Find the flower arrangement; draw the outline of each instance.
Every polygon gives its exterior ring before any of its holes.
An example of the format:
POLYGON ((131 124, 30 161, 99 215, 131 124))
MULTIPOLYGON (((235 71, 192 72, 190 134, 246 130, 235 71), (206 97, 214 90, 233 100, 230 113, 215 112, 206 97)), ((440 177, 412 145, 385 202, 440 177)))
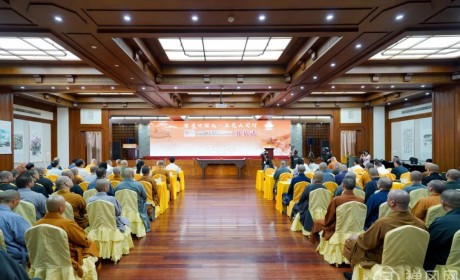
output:
POLYGON ((36 156, 41 154, 41 138, 40 138, 36 136, 32 138, 31 143, 30 149, 31 151, 32 156, 36 156))

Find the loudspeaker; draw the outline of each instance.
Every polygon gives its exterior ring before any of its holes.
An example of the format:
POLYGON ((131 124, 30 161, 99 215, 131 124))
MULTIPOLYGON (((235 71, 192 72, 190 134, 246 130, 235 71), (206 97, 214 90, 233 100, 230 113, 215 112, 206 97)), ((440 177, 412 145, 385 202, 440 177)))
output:
POLYGON ((119 141, 116 141, 112 142, 112 159, 121 159, 121 142, 119 141))
POLYGON ((329 141, 327 140, 322 140, 321 143, 321 147, 322 149, 326 147, 330 148, 329 147, 329 141))
POLYGON ((307 140, 307 144, 310 145, 314 145, 314 138, 310 137, 308 137, 307 140))

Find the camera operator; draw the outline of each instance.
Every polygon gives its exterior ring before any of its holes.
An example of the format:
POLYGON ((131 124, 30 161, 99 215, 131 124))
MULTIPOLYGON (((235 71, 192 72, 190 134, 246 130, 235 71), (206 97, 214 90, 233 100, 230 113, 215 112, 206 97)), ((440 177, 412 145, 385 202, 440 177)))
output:
POLYGON ((265 170, 267 168, 274 168, 273 164, 269 156, 267 151, 265 151, 260 155, 261 157, 261 164, 262 170, 265 170))
POLYGON ((298 151, 293 148, 296 148, 292 145, 290 145, 291 149, 290 158, 290 168, 293 169, 294 169, 299 161, 300 158, 298 154, 298 151))
POLYGON ((364 150, 361 154, 360 158, 362 163, 365 166, 368 162, 369 164, 371 160, 371 156, 368 151, 368 150, 364 150))

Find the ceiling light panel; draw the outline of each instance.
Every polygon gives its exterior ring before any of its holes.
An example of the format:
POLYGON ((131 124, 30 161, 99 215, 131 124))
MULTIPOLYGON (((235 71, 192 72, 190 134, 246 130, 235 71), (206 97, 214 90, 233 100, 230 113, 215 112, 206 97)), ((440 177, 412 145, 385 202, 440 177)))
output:
POLYGON ((170 61, 274 61, 278 60, 292 38, 286 37, 233 37, 223 38, 197 37, 195 38, 159 38, 159 41, 168 57, 170 61))
POLYGON ((371 58, 371 60, 380 60, 413 59, 437 59, 456 58, 460 57, 460 35, 435 35, 431 36, 410 36, 402 39, 398 42, 386 49, 378 53, 371 58))
POLYGON ((49 38, 25 37, 0 37, 0 60, 48 60, 75 61, 79 61, 79 58, 49 38))

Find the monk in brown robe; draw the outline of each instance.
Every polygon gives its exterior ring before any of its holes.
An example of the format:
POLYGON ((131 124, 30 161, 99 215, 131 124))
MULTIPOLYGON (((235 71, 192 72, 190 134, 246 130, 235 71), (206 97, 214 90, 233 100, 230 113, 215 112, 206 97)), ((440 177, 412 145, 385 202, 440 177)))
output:
POLYGON ((159 197, 157 192, 157 188, 156 181, 152 179, 152 178, 150 175, 150 167, 148 166, 143 166, 141 170, 143 176, 138 179, 137 181, 139 182, 141 181, 145 181, 151 184, 152 186, 152 198, 155 206, 158 206, 159 204, 159 197))
POLYGON ((120 171, 120 167, 114 167, 113 170, 113 177, 109 180, 112 181, 119 181, 119 182, 123 181, 123 179, 121 175, 120 176, 121 169, 120 171))
POLYGON ((170 181, 170 177, 169 172, 165 169, 164 162, 163 160, 159 160, 157 163, 158 168, 152 171, 152 177, 157 174, 161 174, 166 176, 167 184, 169 187, 170 181))
POLYGON ((356 187, 356 182, 353 178, 347 177, 343 179, 342 184, 344 191, 342 195, 334 197, 331 201, 328 207, 325 218, 324 220, 320 220, 314 221, 314 223, 311 234, 311 241, 313 245, 317 245, 319 241, 318 239, 318 235, 322 230, 323 232, 322 236, 325 240, 329 240, 335 232, 336 220, 336 209, 341 205, 348 202, 354 201, 364 203, 364 199, 355 196, 352 190, 356 187))
POLYGON ((424 222, 417 218, 411 215, 408 208, 410 199, 409 194, 402 190, 391 190, 388 195, 387 203, 391 210, 390 216, 380 218, 365 232, 358 235, 353 235, 346 241, 344 255, 349 260, 351 265, 353 266, 363 262, 370 264, 375 263, 381 264, 382 258, 385 234, 390 231, 401 226, 410 225, 418 227, 422 229, 427 230, 424 222))
POLYGON ((411 211, 414 216, 424 221, 425 221, 427 213, 429 208, 433 206, 440 205, 441 203, 441 195, 446 188, 446 184, 440 180, 433 180, 428 183, 428 189, 431 194, 427 197, 420 199, 414 206, 411 211))
POLYGON ((72 261, 72 265, 79 277, 83 277, 83 272, 82 267, 84 258, 89 256, 100 257, 96 243, 87 237, 85 232, 81 229, 77 223, 62 216, 65 210, 65 199, 59 195, 52 195, 48 200, 46 204, 48 211, 43 218, 36 222, 35 225, 46 224, 56 226, 63 229, 67 233, 70 253, 72 261))
POLYGON ((73 186, 73 182, 69 177, 65 176, 61 176, 55 181, 57 192, 54 193, 63 197, 64 197, 65 201, 72 205, 73 209, 74 219, 77 224, 84 230, 89 224, 86 208, 86 202, 83 197, 77 194, 70 192, 70 188, 73 186))

